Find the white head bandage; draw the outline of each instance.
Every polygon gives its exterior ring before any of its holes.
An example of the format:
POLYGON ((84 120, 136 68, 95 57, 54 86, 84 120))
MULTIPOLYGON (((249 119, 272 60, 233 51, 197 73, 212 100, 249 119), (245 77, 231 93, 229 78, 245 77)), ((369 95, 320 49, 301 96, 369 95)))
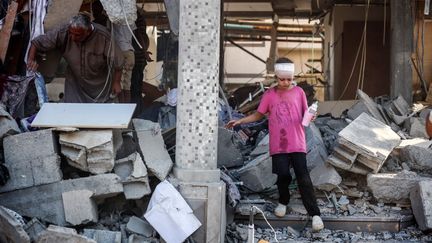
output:
POLYGON ((293 78, 294 74, 294 64, 292 63, 276 63, 275 66, 275 75, 280 78, 293 78))

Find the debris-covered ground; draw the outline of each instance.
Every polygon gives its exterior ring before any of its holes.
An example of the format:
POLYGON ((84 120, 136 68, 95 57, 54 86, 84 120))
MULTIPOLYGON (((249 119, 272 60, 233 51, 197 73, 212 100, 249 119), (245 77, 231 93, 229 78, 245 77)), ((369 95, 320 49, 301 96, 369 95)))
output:
MULTIPOLYGON (((333 218, 353 225, 352 219, 379 220, 397 223, 396 229, 389 231, 371 227, 358 226, 361 232, 338 228, 329 224, 325 230, 317 233, 312 232, 307 224, 307 214, 301 202, 295 179, 290 186, 291 196, 287 218, 276 219, 272 212, 279 197, 275 185, 276 177, 271 171, 271 158, 268 152, 269 139, 266 120, 228 130, 223 127, 231 119, 240 117, 256 108, 257 101, 245 102, 234 110, 221 99, 219 114, 218 147, 218 167, 221 171, 221 179, 227 184, 227 215, 226 242, 246 242, 248 231, 247 221, 252 205, 262 210, 271 225, 282 220, 292 220, 297 227, 274 227, 278 242, 300 242, 431 241, 432 237, 428 232, 432 229, 432 159, 431 144, 425 131, 425 120, 431 109, 421 105, 410 106, 400 97, 394 100, 379 96, 375 101, 359 90, 360 100, 340 115, 334 115, 332 111, 335 105, 320 104, 321 114, 306 130, 308 167, 313 182, 324 222, 333 218)), ((175 108, 166 106, 158 111, 159 115, 155 122, 135 118, 128 129, 45 129, 23 132, 23 124, 18 125, 4 109, 0 109, 0 136, 3 147, 0 175, 0 242, 61 242, 71 239, 76 242, 162 242, 161 232, 145 216, 156 203, 150 203, 158 185, 167 178, 175 187, 176 181, 171 174, 175 159, 175 113, 165 113, 175 108)), ((268 225, 256 223, 254 241, 265 240, 275 243, 274 234, 268 225)), ((312 102, 313 92, 306 85, 304 89, 310 93, 308 101, 312 102)), ((255 221, 264 222, 261 214, 255 214, 255 221)))

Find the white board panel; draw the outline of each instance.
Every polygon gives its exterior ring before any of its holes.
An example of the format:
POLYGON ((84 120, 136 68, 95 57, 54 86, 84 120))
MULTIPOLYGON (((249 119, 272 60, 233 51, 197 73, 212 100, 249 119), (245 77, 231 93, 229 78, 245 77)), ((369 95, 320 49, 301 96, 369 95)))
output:
POLYGON ((83 103, 45 103, 39 111, 31 125, 34 127, 65 127, 88 128, 127 128, 137 104, 103 104, 99 103, 95 104, 83 103))

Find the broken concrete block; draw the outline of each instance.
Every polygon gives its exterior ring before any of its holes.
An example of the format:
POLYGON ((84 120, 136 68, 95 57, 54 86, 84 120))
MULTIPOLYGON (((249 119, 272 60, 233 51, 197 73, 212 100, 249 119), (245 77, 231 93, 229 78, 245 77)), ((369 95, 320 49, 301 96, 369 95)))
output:
POLYGON ((5 161, 28 161, 40 157, 45 157, 49 156, 53 154, 57 154, 57 146, 56 139, 51 129, 49 129, 30 132, 28 132, 7 137, 3 141, 5 157, 5 161))
POLYGON ((153 234, 154 229, 153 228, 147 221, 137 217, 133 216, 132 216, 127 224, 126 228, 129 232, 141 235, 148 237, 151 237, 153 234))
POLYGON ((0 193, 40 185, 47 184, 55 182, 62 180, 62 172, 60 168, 61 161, 59 156, 55 154, 51 155, 52 156, 34 158, 33 160, 29 161, 8 161, 6 165, 9 171, 10 178, 4 186, 0 187, 0 193))
POLYGON ((397 145, 399 145, 401 138, 390 127, 364 113, 362 113, 359 117, 352 122, 339 133, 338 146, 334 151, 327 161, 331 164, 342 169, 348 170, 356 173, 367 174, 368 172, 377 173, 380 169, 388 156, 397 145))
POLYGON ((418 182, 427 179, 419 176, 414 172, 408 171, 402 171, 398 173, 390 173, 368 174, 367 179, 367 185, 373 194, 373 196, 377 199, 387 203, 404 202, 408 202, 409 198, 409 193, 415 186, 418 182))
POLYGON ((0 205, 3 205, 27 217, 36 217, 48 222, 59 225, 66 225, 66 221, 65 216, 62 197, 63 192, 82 190, 88 190, 94 193, 93 199, 97 200, 112 197, 123 192, 123 186, 119 177, 114 174, 103 174, 99 175, 62 181, 45 185, 41 185, 0 194, 0 205))
POLYGON ((306 127, 305 129, 307 148, 307 152, 306 156, 307 162, 307 166, 309 171, 318 166, 323 165, 328 156, 327 153, 321 134, 321 133, 314 123, 311 123, 310 126, 306 127))
MULTIPOLYGON (((154 238, 151 238, 140 236, 141 235, 131 234, 128 239, 127 242, 128 243, 143 243, 158 242, 158 240, 154 238)), ((164 242, 166 242, 162 239, 159 241, 164 242)))
POLYGON ((74 191, 70 191, 62 193, 63 204, 65 217, 65 221, 73 225, 77 225, 86 224, 90 222, 97 222, 98 220, 97 206, 91 197, 92 197, 94 193, 88 190, 78 190, 74 191))
POLYGON ((411 126, 410 124, 409 135, 412 137, 416 137, 429 138, 429 137, 426 132, 425 119, 424 119, 417 117, 411 117, 410 120, 409 119, 411 126))
POLYGON ((432 181, 419 181, 414 187, 411 191, 410 194, 411 207, 417 223, 420 229, 424 231, 432 229, 432 181))
POLYGON ((119 231, 96 230, 94 229, 84 229, 83 235, 88 238, 94 240, 98 243, 121 243, 121 232, 119 231))
POLYGON ((267 134, 257 145, 254 150, 249 154, 252 156, 256 156, 267 153, 269 150, 269 134, 267 134))
POLYGON ((272 173, 272 164, 270 155, 267 153, 256 158, 241 168, 236 171, 239 173, 240 181, 243 181, 244 185, 254 191, 258 192, 270 187, 275 184, 277 177, 276 175, 272 173))
POLYGON ((23 228, 23 224, 17 220, 14 216, 9 213, 11 211, 1 206, 0 207, 0 242, 23 243, 30 243, 30 238, 23 228))
POLYGON ((38 219, 34 218, 28 222, 24 227, 25 230, 29 236, 31 241, 33 242, 36 241, 37 238, 40 233, 46 230, 46 228, 38 219))
POLYGON ((409 167, 413 169, 423 171, 428 170, 432 170, 432 151, 430 148, 426 148, 417 146, 406 146, 400 149, 400 159, 408 164, 409 167))
POLYGON ((3 138, 8 136, 17 134, 21 132, 16 122, 4 108, 3 106, 0 106, 0 144, 3 144, 3 138))
POLYGON ((150 194, 151 192, 147 170, 139 154, 135 153, 125 158, 117 161, 114 168, 115 174, 119 175, 122 180, 124 190, 124 194, 127 199, 139 199, 146 195, 150 194))
POLYGON ((59 141, 61 145, 61 153, 66 157, 69 164, 74 167, 95 174, 100 174, 109 172, 113 169, 114 165, 115 153, 113 141, 113 130, 82 130, 77 132, 67 133, 61 133, 60 136, 59 141))
POLYGON ((218 142, 217 167, 220 168, 224 166, 228 168, 243 165, 243 157, 237 143, 235 143, 234 132, 231 130, 226 129, 222 127, 218 127, 218 142))
POLYGON ((59 242, 66 243, 97 243, 97 242, 84 236, 78 235, 75 229, 68 228, 56 226, 54 225, 50 225, 45 231, 40 234, 36 242, 37 243, 59 242))
POLYGON ((173 163, 165 147, 164 141, 161 134, 161 129, 159 124, 147 120, 137 119, 133 119, 133 125, 136 131, 136 135, 138 139, 139 147, 145 163, 147 167, 159 180, 163 181, 171 170, 173 165, 173 163))
POLYGON ((9 181, 2 187, 0 187, 0 192, 5 192, 34 186, 56 182, 60 181, 62 178, 62 173, 60 167, 60 158, 57 154, 57 148, 54 133, 50 130, 42 130, 34 132, 29 132, 7 137, 4 140, 4 146, 5 164, 9 171, 10 177, 9 181))
POLYGON ((310 175, 312 182, 313 186, 321 190, 330 191, 332 190, 342 182, 342 178, 334 168, 334 167, 328 164, 324 164, 316 167, 311 171, 310 175))

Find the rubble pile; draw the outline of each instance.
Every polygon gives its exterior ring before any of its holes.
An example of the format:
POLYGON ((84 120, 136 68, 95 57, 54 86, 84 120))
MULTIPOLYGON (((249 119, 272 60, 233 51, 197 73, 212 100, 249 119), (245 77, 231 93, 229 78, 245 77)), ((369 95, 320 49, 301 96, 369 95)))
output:
POLYGON ((9 178, 4 185, 0 186, 0 242, 62 242, 81 243, 100 242, 109 243, 132 242, 160 242, 159 235, 143 216, 150 196, 156 184, 166 179, 171 170, 173 163, 165 147, 159 124, 139 119, 133 119, 133 130, 111 129, 47 129, 21 133, 16 123, 5 111, 1 109, 0 123, 2 124, 1 131, 3 163, 9 173, 9 178))
MULTIPOLYGON (((418 103, 412 107, 400 96, 393 100, 386 97, 379 97, 374 100, 360 90, 358 92, 359 100, 339 117, 333 117, 331 113, 321 115, 306 129, 308 166, 313 184, 316 189, 319 205, 323 216, 352 217, 387 217, 404 218, 408 215, 416 220, 420 230, 431 230, 430 198, 427 187, 432 179, 431 144, 425 130, 425 119, 431 110, 418 103)), ((254 132, 264 134, 264 139, 256 141, 251 149, 237 144, 237 148, 243 153, 244 164, 223 167, 239 189, 241 196, 235 210, 238 215, 249 215, 249 206, 254 205, 271 215, 278 197, 277 191, 271 182, 274 178, 266 170, 264 164, 271 164, 271 159, 268 153, 268 138, 265 130, 259 130, 254 132)), ((306 216, 306 211, 301 203, 296 184, 291 185, 291 200, 288 206, 289 215, 306 216)), ((379 233, 362 235, 344 232, 344 240, 383 240, 379 233)), ((316 240, 331 241, 338 231, 325 231, 330 238, 322 237, 316 240)), ((231 228, 234 237, 241 242, 242 237, 238 238, 238 225, 231 228)), ((385 236, 388 240, 402 239, 394 233, 385 236)), ((304 239, 298 236, 294 239, 299 241, 312 238, 310 234, 304 239)), ((403 240, 420 239, 415 237, 407 236, 403 240)), ((241 131, 247 127, 242 124, 241 129, 233 133, 241 131)))

